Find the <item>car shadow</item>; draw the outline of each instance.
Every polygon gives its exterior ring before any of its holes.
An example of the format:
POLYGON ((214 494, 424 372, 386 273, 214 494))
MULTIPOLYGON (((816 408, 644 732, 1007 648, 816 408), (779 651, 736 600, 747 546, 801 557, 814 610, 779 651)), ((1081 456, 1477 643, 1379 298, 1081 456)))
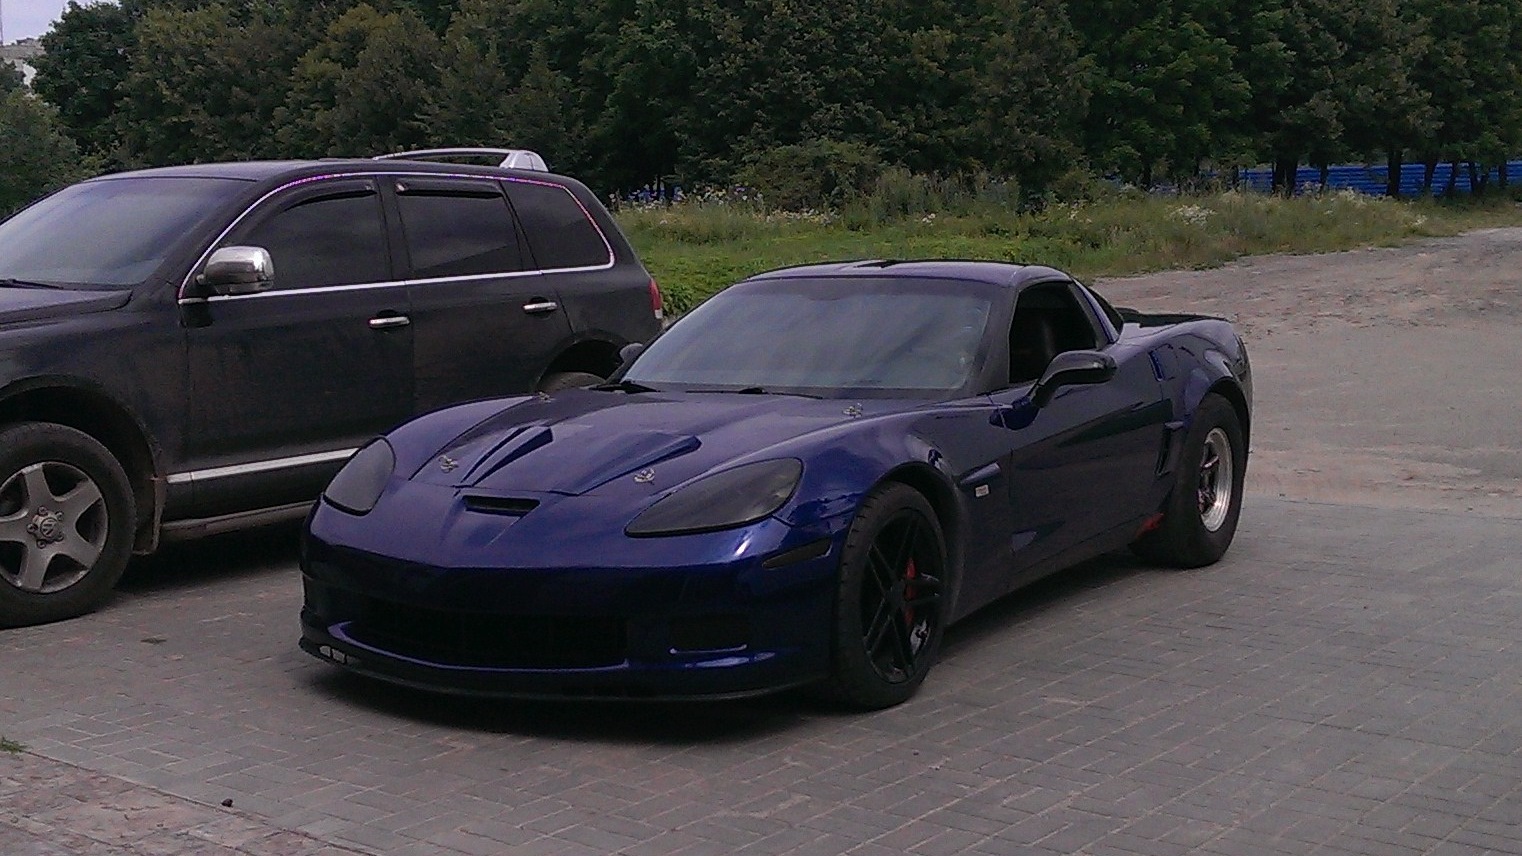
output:
MULTIPOLYGON (((836 705, 803 688, 755 698, 719 701, 655 702, 620 700, 514 700, 452 696, 390 685, 337 669, 325 669, 309 678, 309 687, 332 702, 439 727, 477 732, 594 743, 649 743, 671 745, 740 743, 801 728, 813 720, 854 718, 870 714, 836 705)), ((1087 592, 1153 569, 1123 551, 1078 565, 1005 597, 947 629, 940 661, 954 660, 962 652, 989 642, 989 637, 1010 633, 1012 628, 1087 592)))
POLYGON ((300 526, 299 522, 286 522, 165 545, 153 555, 136 557, 131 561, 117 587, 120 592, 135 595, 148 595, 194 587, 206 587, 218 581, 230 581, 280 570, 293 570, 297 564, 300 526))
POLYGON ((941 663, 955 658, 961 651, 984 644, 988 637, 1009 632, 1012 628, 1035 618, 1048 609, 1057 608, 1087 592, 1107 586, 1139 574, 1161 572, 1159 568, 1144 562, 1125 550, 1120 550, 1063 570, 1037 582, 1006 595, 964 618, 946 630, 940 654, 941 663))

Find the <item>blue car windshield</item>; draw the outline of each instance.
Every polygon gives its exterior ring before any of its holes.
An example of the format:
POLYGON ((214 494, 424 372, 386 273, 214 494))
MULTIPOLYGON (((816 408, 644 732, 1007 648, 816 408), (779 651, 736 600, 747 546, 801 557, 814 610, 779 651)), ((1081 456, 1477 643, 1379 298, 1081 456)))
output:
POLYGON ((706 301, 649 346, 627 370, 624 380, 659 389, 748 391, 809 394, 827 397, 902 395, 913 397, 936 397, 964 388, 974 371, 990 313, 990 298, 959 285, 936 280, 838 278, 834 279, 766 281, 738 286, 706 301))
POLYGON ((88 288, 120 288, 145 281, 164 261, 168 253, 213 210, 249 188, 247 181, 167 176, 97 180, 76 184, 42 200, 0 223, 0 281, 88 288))

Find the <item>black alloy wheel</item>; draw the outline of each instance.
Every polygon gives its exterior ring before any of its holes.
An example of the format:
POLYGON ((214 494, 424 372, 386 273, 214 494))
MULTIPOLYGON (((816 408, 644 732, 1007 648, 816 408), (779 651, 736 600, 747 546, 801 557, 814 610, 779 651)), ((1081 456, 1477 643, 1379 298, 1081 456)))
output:
POLYGON ((862 505, 848 535, 842 556, 836 615, 834 673, 826 687, 828 694, 856 708, 877 709, 899 704, 912 696, 932 667, 944 629, 946 553, 943 533, 935 514, 923 496, 905 485, 893 483, 876 490, 862 505))
POLYGON ((1213 564, 1223 556, 1232 542, 1242 508, 1247 452, 1241 421, 1234 407, 1223 396, 1213 393, 1206 395, 1195 412, 1176 471, 1174 484, 1160 525, 1131 544, 1134 552, 1151 563, 1182 568, 1193 568, 1213 564))

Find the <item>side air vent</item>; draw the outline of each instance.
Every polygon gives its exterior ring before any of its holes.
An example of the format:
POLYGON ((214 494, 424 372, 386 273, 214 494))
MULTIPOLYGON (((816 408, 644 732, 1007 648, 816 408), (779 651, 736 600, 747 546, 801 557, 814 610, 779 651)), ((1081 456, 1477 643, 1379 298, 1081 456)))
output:
POLYGON ((522 498, 478 495, 465 495, 464 500, 466 508, 471 511, 517 517, 522 517, 540 505, 538 500, 522 498))

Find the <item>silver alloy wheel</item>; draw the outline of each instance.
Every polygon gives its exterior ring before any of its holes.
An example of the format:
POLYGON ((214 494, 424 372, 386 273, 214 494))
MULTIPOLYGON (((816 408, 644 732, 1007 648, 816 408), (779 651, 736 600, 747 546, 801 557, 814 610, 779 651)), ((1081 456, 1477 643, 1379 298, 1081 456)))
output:
POLYGON ((10 476, 0 487, 0 579, 22 591, 34 594, 51 594, 70 587, 88 575, 105 547, 109 530, 108 517, 102 490, 86 473, 72 465, 57 461, 45 461, 28 466, 10 476))
POLYGON ((1226 521, 1232 505, 1234 488, 1233 454, 1229 436, 1223 428, 1218 427, 1211 430, 1206 436, 1199 469, 1198 490, 1198 506, 1203 527, 1210 532, 1217 532, 1226 521))

